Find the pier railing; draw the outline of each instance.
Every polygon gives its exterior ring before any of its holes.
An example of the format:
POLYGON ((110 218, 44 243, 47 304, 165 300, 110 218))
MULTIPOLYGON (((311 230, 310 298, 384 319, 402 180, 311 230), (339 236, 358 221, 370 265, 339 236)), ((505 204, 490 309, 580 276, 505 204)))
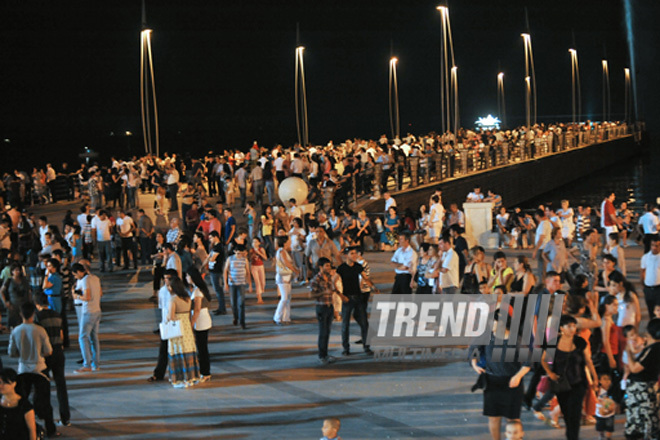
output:
POLYGON ((394 194, 400 191, 443 181, 454 178, 468 176, 495 168, 537 159, 602 142, 616 139, 630 135, 636 135, 642 130, 642 126, 608 124, 607 126, 594 126, 588 130, 574 132, 569 130, 559 134, 552 132, 532 138, 523 138, 515 142, 497 142, 492 145, 465 146, 460 143, 455 147, 446 144, 441 151, 428 154, 423 153, 406 157, 400 155, 394 163, 387 164, 377 163, 373 166, 344 179, 339 186, 324 189, 321 203, 325 209, 333 208, 355 207, 361 199, 369 198, 378 199, 386 190, 394 194))

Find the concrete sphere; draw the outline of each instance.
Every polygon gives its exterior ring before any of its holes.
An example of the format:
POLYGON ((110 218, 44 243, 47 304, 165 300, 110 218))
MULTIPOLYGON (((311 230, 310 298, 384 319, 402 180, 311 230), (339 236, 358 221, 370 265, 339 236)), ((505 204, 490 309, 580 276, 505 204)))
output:
POLYGON ((296 177, 288 177, 280 183, 278 190, 278 194, 281 200, 286 203, 291 199, 295 199, 297 206, 301 204, 307 199, 308 193, 308 186, 303 179, 296 177))

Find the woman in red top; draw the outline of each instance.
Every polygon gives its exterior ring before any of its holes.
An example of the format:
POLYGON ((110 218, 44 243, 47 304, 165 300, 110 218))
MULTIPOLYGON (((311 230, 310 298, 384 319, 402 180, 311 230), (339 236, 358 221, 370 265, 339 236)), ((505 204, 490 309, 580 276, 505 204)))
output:
POLYGON ((615 324, 612 318, 618 311, 618 301, 616 297, 608 294, 603 300, 599 308, 599 313, 602 318, 601 330, 602 334, 602 345, 601 352, 607 356, 607 360, 610 369, 617 369, 617 357, 619 353, 619 329, 615 324))
POLYGON ((254 280, 256 293, 258 300, 258 304, 263 304, 262 295, 265 289, 265 274, 264 261, 267 260, 267 255, 265 249, 262 247, 261 242, 257 237, 252 240, 252 247, 249 252, 251 274, 254 280))

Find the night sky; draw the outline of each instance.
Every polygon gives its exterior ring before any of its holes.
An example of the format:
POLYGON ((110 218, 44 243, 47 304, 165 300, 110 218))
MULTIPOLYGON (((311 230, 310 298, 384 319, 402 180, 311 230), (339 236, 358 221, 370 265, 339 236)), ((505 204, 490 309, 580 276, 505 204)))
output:
MULTIPOLYGON (((294 51, 296 44, 296 23, 300 23, 308 89, 310 136, 313 143, 339 142, 352 137, 376 138, 389 130, 388 97, 388 64, 392 47, 398 60, 402 132, 424 133, 440 128, 439 87, 440 17, 433 1, 193 1, 147 0, 147 21, 151 28, 161 129, 161 151, 201 151, 249 147, 254 139, 269 147, 278 141, 288 146, 296 140, 294 104, 294 51)), ((2 144, 2 157, 21 166, 75 156, 84 146, 121 155, 142 149, 140 118, 139 81, 141 1, 8 1, 3 2, 0 11, 0 73, 1 137, 11 142, 2 144), (122 134, 128 130, 136 134, 129 140, 122 134)), ((462 125, 470 128, 477 117, 496 112, 496 78, 499 63, 505 75, 507 118, 512 125, 524 120, 523 44, 520 35, 524 28, 524 6, 528 7, 536 67, 539 121, 571 120, 570 33, 575 32, 582 79, 583 113, 595 120, 601 117, 601 61, 605 48, 610 65, 613 117, 623 117, 623 68, 630 65, 622 1, 558 1, 472 0, 449 2, 459 86, 462 125)), ((640 116, 658 121, 657 90, 656 19, 660 14, 656 1, 633 2, 640 116)), ((11 166, 3 159, 3 169, 11 166)))

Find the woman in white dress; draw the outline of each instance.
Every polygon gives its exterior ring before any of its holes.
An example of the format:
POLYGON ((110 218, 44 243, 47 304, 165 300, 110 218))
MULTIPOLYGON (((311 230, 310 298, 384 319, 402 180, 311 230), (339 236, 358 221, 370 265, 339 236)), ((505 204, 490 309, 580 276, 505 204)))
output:
POLYGON ((574 215, 574 210, 569 207, 569 200, 561 200, 561 209, 557 210, 556 214, 559 216, 562 227, 562 237, 566 242, 566 246, 570 248, 575 230, 574 215))

